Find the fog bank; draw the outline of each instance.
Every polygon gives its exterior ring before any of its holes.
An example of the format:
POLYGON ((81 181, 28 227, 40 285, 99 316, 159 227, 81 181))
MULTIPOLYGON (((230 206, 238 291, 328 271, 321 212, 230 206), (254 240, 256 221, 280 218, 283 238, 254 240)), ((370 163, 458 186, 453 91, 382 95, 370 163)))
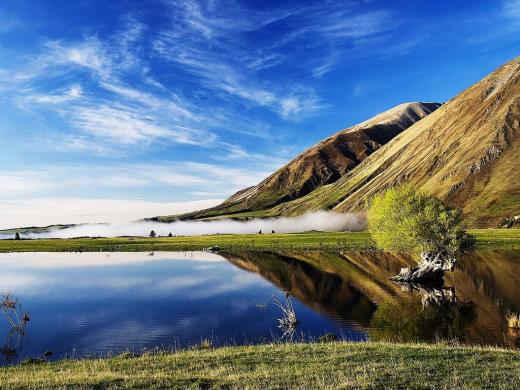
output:
POLYGON ((151 230, 155 231, 157 235, 166 236, 170 233, 174 235, 191 236, 209 234, 233 234, 258 233, 261 229, 262 233, 269 233, 273 230, 277 233, 293 233, 304 232, 313 230, 330 232, 343 231, 357 231, 364 230, 366 226, 366 221, 364 216, 360 214, 319 211, 295 217, 284 217, 264 219, 252 219, 244 222, 231 220, 199 221, 179 221, 171 223, 145 222, 137 222, 106 224, 87 224, 65 229, 38 234, 22 234, 22 238, 68 238, 89 236, 94 237, 141 236, 148 236, 151 230))

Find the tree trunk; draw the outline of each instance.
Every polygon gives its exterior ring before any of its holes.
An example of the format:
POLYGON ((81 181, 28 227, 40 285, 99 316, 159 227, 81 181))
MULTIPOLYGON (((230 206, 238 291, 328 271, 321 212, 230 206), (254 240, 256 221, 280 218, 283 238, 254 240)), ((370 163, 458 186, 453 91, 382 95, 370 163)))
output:
POLYGON ((456 262, 456 259, 446 254, 440 253, 435 254, 427 253, 421 253, 421 260, 417 267, 410 267, 402 268, 399 274, 391 278, 392 280, 403 283, 418 283, 420 282, 425 283, 438 282, 442 280, 445 271, 452 271, 456 262))

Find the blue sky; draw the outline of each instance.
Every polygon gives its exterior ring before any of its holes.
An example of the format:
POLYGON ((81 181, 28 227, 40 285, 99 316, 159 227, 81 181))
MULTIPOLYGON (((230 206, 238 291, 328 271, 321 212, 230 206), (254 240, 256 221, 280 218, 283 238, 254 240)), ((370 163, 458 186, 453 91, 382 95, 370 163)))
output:
POLYGON ((520 54, 520 0, 466 2, 462 1, 225 1, 123 0, 119 1, 3 0, 0 4, 0 192, 0 227, 32 224, 110 220, 172 213, 215 203, 239 189, 254 184, 312 144, 338 130, 361 121, 404 101, 446 101, 503 63, 520 54))

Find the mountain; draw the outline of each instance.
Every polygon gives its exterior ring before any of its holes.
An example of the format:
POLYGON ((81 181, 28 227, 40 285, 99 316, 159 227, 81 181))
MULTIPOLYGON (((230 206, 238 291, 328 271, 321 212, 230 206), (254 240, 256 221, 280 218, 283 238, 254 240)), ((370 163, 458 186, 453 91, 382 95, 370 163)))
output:
POLYGON ((423 189, 462 209, 472 226, 495 226, 503 219, 520 214, 520 56, 495 71, 443 105, 433 113, 410 127, 334 183, 317 189, 306 196, 276 207, 269 212, 274 215, 292 215, 318 209, 330 209, 341 212, 362 210, 370 197, 390 187, 403 183, 408 183, 423 189))
POLYGON ((308 149, 257 185, 237 192, 220 205, 213 208, 179 216, 157 218, 158 220, 165 221, 181 218, 201 218, 265 210, 301 197, 311 193, 317 188, 335 182, 403 131, 438 108, 441 104, 435 103, 404 103, 393 108, 357 125, 340 131, 308 149))
MULTIPOLYGON (((416 103, 401 105, 358 125, 340 132, 309 149, 256 186, 240 191, 217 207, 185 215, 180 218, 206 218, 222 216, 234 217, 296 215, 322 209, 340 212, 363 211, 368 199, 390 187, 406 183, 422 189, 461 209, 470 225, 475 227, 496 226, 504 221, 520 219, 520 96, 520 56, 499 68, 443 105, 416 103)), ((159 217, 158 220, 172 220, 180 217, 159 217)))

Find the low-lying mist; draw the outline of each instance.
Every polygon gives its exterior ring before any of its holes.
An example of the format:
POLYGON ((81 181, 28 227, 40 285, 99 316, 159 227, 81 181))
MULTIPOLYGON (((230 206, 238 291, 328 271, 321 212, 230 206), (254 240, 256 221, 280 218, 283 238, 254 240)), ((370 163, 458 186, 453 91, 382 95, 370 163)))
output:
POLYGON ((328 232, 343 231, 357 231, 364 230, 366 226, 366 221, 364 216, 360 214, 319 211, 295 217, 283 217, 263 219, 253 219, 246 221, 238 221, 226 219, 210 221, 178 221, 171 223, 147 222, 142 221, 116 224, 86 224, 64 229, 58 229, 43 233, 33 234, 22 234, 22 238, 55 238, 92 237, 141 236, 148 236, 153 229, 158 236, 166 236, 170 233, 175 236, 190 236, 210 234, 227 234, 258 233, 261 229, 262 233, 271 233, 274 229, 275 233, 295 233, 315 230, 328 232))

